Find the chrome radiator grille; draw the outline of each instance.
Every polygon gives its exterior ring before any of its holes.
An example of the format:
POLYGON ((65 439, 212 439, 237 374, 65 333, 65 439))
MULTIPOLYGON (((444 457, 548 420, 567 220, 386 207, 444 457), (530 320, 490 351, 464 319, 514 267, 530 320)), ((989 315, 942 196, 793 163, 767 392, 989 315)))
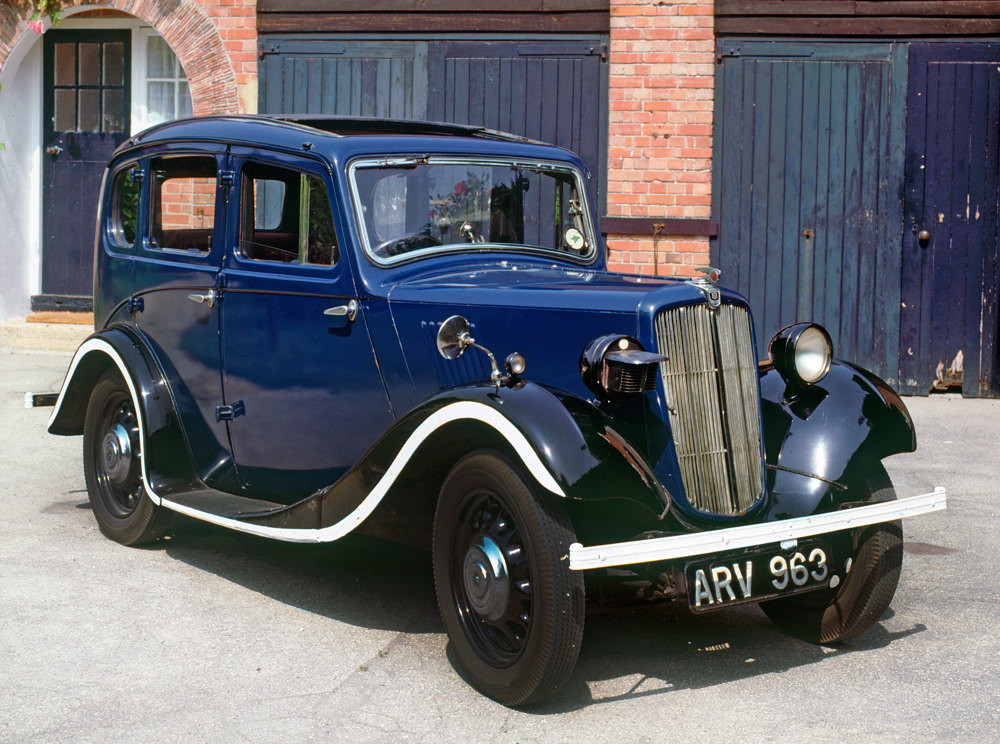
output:
POLYGON ((691 506, 702 511, 721 514, 735 514, 747 511, 762 495, 761 449, 757 373, 748 311, 740 307, 725 304, 713 311, 705 305, 687 306, 663 311, 655 318, 659 352, 669 358, 661 366, 670 422, 683 483, 691 506))

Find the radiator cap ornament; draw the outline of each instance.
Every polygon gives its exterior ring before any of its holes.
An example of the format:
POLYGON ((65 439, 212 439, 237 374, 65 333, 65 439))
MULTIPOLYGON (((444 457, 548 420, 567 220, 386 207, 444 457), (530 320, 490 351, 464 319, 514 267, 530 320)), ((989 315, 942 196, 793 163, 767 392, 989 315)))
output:
POLYGON ((717 284, 721 276, 721 270, 713 267, 699 267, 695 270, 702 272, 703 276, 690 280, 690 283, 702 290, 706 294, 708 309, 715 310, 721 306, 721 292, 718 287, 717 284))

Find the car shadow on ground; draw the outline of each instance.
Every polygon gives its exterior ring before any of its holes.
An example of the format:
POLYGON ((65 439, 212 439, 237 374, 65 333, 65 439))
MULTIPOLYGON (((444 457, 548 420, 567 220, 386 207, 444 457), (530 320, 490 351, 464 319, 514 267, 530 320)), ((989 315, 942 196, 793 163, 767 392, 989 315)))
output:
MULTIPOLYGON (((821 647, 793 639, 778 630, 755 605, 736 606, 720 612, 694 615, 683 600, 671 602, 614 602, 589 605, 581 654, 570 681, 554 699, 525 709, 530 714, 558 714, 589 706, 723 684, 820 662, 829 657, 881 648, 902 637, 924 631, 923 624, 892 633, 878 623, 861 637, 833 647, 821 647)), ((350 535, 334 543, 315 545, 292 544, 263 539, 192 520, 178 519, 167 537, 146 548, 163 550, 172 558, 289 605, 359 627, 410 633, 444 633, 435 599, 429 552, 361 535, 350 535)), ((460 674, 449 642, 447 652, 450 663, 460 674)))

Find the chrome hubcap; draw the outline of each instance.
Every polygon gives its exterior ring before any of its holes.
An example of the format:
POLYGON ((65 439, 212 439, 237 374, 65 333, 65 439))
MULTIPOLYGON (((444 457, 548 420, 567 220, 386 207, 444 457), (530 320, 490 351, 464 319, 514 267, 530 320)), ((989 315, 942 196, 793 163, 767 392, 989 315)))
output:
POLYGON ((131 443, 128 432, 121 423, 116 423, 105 436, 102 445, 103 464, 105 472, 114 484, 121 485, 126 482, 132 465, 132 452, 131 443))
POLYGON ((468 548, 463 565, 463 574, 466 593, 473 610, 487 620, 494 621, 502 617, 507 607, 510 591, 510 583, 506 563, 502 552, 494 540, 487 535, 482 535, 477 542, 468 548))

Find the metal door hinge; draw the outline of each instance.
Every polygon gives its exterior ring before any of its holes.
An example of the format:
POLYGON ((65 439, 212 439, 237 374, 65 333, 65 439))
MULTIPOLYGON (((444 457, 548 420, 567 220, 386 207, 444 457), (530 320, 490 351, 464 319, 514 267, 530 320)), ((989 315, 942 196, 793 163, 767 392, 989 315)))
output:
POLYGON ((127 312, 130 314, 140 313, 144 311, 144 299, 141 297, 136 297, 132 296, 127 302, 127 312))
POLYGON ((224 405, 216 407, 216 421, 229 421, 245 414, 245 406, 242 400, 234 402, 232 405, 224 405))
POLYGON ((219 172, 219 180, 222 186, 227 187, 231 187, 235 182, 235 172, 230 170, 223 170, 219 172))

